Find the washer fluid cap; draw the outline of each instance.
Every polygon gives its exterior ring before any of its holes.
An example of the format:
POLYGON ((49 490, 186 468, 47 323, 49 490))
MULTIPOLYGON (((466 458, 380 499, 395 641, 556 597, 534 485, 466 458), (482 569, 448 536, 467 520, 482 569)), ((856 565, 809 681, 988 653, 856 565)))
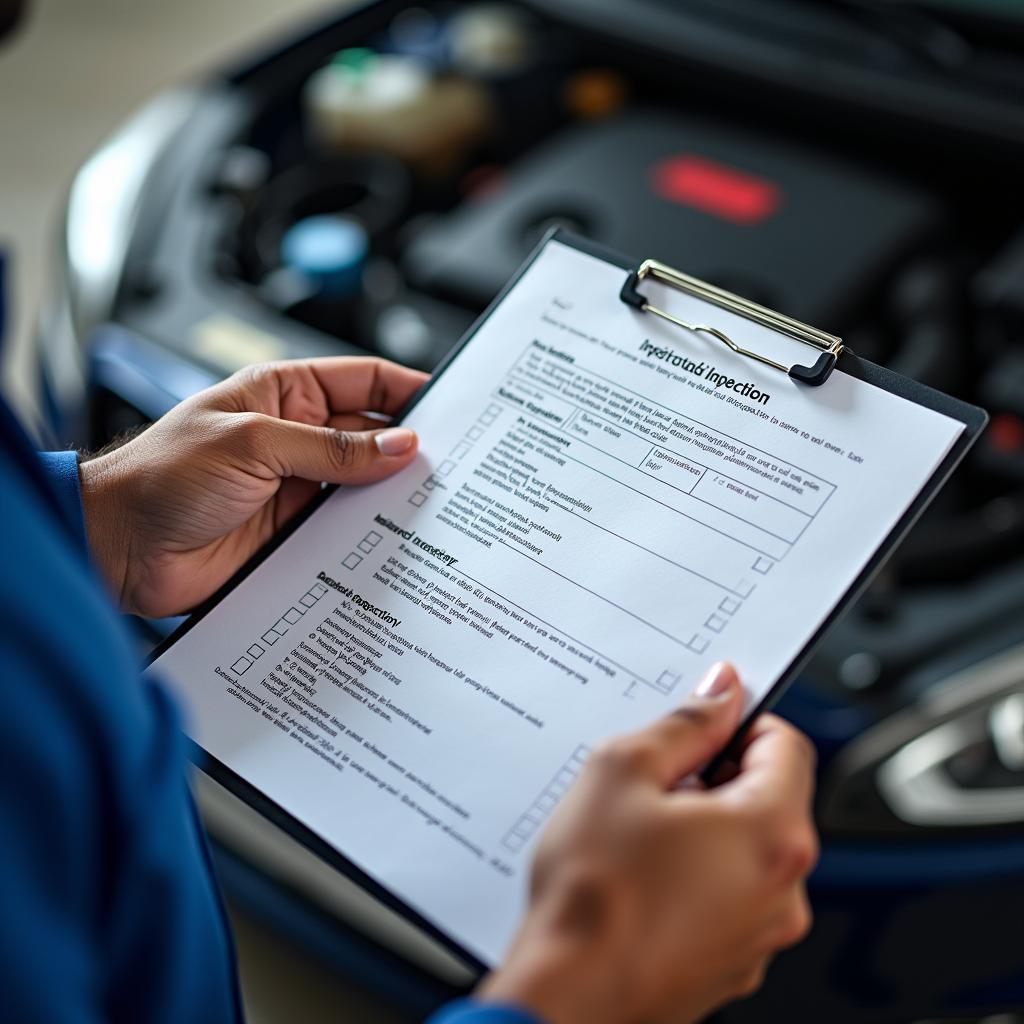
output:
POLYGON ((339 297, 351 294, 359 288, 362 271, 369 249, 369 240, 363 227, 353 219, 339 215, 326 214, 308 217, 297 222, 287 230, 282 240, 281 254, 284 265, 318 283, 323 292, 339 297))

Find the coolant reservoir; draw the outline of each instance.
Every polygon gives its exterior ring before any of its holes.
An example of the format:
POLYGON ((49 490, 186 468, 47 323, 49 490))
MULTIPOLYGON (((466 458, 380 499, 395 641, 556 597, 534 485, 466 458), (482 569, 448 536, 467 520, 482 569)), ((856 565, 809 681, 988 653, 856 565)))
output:
POLYGON ((309 131, 315 144, 333 151, 385 153, 400 159, 426 173, 442 173, 458 162, 473 144, 487 133, 494 116, 485 86, 460 76, 437 77, 417 58, 401 54, 382 54, 369 49, 357 48, 340 51, 331 62, 310 76, 304 95, 309 131))

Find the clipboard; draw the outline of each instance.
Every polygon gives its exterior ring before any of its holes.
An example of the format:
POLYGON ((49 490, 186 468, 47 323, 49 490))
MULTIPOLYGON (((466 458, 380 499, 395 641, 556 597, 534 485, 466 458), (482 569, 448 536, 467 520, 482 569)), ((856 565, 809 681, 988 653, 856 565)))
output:
MULTIPOLYGON (((731 757, 754 717, 773 706, 803 667, 826 632, 858 598, 933 499, 982 431, 988 418, 984 410, 936 391, 854 355, 841 340, 652 260, 639 262, 557 227, 544 236, 515 275, 437 368, 434 375, 393 421, 400 424, 444 374, 513 289, 549 243, 555 240, 621 269, 623 283, 619 299, 634 308, 637 316, 660 316, 676 324, 684 334, 680 344, 721 344, 739 355, 769 365, 788 377, 788 387, 827 387, 833 373, 842 372, 960 422, 964 428, 949 452, 840 600, 759 703, 747 715, 728 746, 704 771, 705 780, 712 781, 720 766, 731 757), (779 330, 807 346, 814 357, 809 366, 801 364, 789 366, 748 348, 741 337, 734 337, 710 324, 688 324, 649 304, 643 285, 649 278, 709 300, 714 305, 779 330)), ((189 740, 190 759, 204 772, 335 869, 439 943, 477 973, 485 973, 487 965, 285 809, 193 741, 189 740)), ((338 488, 329 486, 151 653, 144 664, 150 665, 207 615, 260 564, 300 528, 307 519, 338 488)))

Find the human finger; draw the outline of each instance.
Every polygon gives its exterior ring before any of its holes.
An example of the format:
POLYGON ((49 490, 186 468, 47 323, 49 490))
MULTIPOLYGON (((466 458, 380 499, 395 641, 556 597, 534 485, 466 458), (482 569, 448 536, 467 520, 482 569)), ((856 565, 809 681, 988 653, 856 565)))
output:
POLYGON ((736 759, 737 773, 734 778, 718 787, 718 791, 731 798, 738 796, 745 799, 784 797, 809 801, 813 790, 816 755, 812 744, 799 730, 775 715, 767 714, 759 717, 753 724, 745 737, 736 759))
POLYGON ((736 728, 741 713, 742 691, 734 668, 725 662, 715 665, 694 692, 681 706, 644 729, 609 741, 596 754, 599 764, 604 763, 613 771, 628 771, 647 775, 665 788, 672 787, 706 763, 723 747, 736 728))
POLYGON ((272 474, 282 478, 297 477, 307 480, 351 485, 371 483, 391 475, 410 463, 417 452, 417 434, 405 427, 395 427, 366 431, 349 431, 311 425, 258 414, 237 417, 234 429, 240 454, 250 462, 262 464, 272 474))
POLYGON ((375 357, 325 357, 305 362, 325 394, 328 407, 332 413, 360 412, 369 411, 392 415, 398 412, 429 379, 429 374, 375 357))

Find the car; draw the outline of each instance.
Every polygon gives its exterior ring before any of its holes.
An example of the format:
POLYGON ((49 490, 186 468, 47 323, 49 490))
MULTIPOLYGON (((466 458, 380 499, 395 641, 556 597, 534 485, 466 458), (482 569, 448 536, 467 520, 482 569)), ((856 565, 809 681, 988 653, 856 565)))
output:
MULTIPOLYGON (((1017 943, 1024 889, 1024 223, 1020 178, 1024 152, 1024 15, 1009 5, 952 0, 886 5, 857 0, 827 5, 596 0, 488 3, 379 1, 348 9, 269 49, 155 97, 94 153, 72 182, 61 231, 61 260, 39 321, 40 373, 53 440, 98 447, 148 423, 190 394, 255 360, 373 352, 430 370, 474 321, 544 231, 557 223, 638 258, 654 257, 841 336, 860 354, 988 408, 992 423, 966 463, 855 607, 831 632, 779 708, 813 738, 819 754, 818 818, 824 853, 810 884, 817 922, 810 939, 780 958, 759 995, 723 1012, 722 1020, 895 1021, 972 1018, 1024 1008, 1024 971, 1017 943)), ((415 1013, 473 982, 471 969, 207 778, 196 783, 224 886, 313 952, 415 1013)), ((173 622, 140 623, 142 643, 168 631, 173 622)))

